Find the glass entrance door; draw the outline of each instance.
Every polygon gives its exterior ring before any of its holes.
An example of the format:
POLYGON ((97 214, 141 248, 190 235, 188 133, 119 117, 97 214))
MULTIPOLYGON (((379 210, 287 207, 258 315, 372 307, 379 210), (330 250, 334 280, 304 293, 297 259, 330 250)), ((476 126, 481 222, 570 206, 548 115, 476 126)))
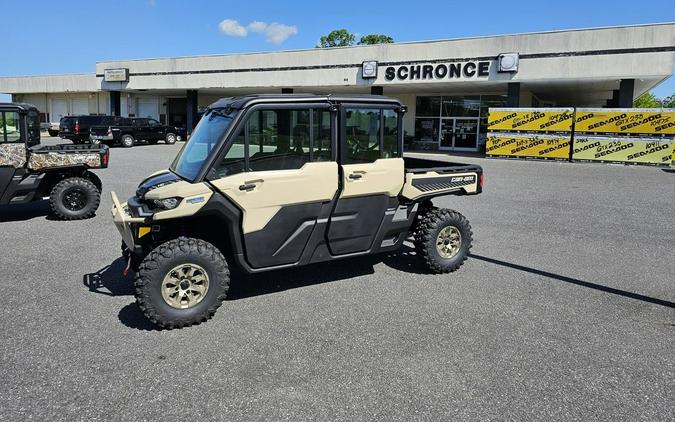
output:
POLYGON ((451 150, 453 147, 454 120, 455 119, 450 118, 441 118, 440 142, 439 149, 451 150))
POLYGON ((441 118, 441 129, 439 135, 439 149, 446 150, 469 151, 477 151, 478 147, 477 143, 478 139, 479 119, 475 118, 441 118))
POLYGON ((477 150, 479 119, 455 118, 454 132, 454 138, 453 149, 458 150, 477 151, 477 150))

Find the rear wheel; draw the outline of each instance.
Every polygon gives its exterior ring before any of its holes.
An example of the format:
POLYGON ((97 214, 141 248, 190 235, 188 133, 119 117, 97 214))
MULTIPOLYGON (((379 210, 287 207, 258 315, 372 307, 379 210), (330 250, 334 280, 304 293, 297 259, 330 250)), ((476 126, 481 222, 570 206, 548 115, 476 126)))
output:
POLYGON ((58 135, 58 131, 54 130, 48 130, 48 132, 49 136, 53 137, 57 137, 58 135))
POLYGON ((100 203, 100 192, 94 183, 87 179, 76 177, 72 177, 63 180, 56 184, 51 190, 49 202, 52 213, 55 217, 64 220, 75 220, 93 217, 100 203))
POLYGON ((150 252, 141 263, 136 276, 135 293, 137 303, 148 319, 162 328, 181 328, 200 323, 211 318, 226 297, 229 286, 229 272, 227 262, 219 250, 211 244, 199 239, 182 237, 163 243, 150 252))
POLYGON ((177 138, 176 134, 172 133, 167 133, 165 139, 165 143, 171 145, 176 143, 177 138))
POLYGON ((126 134, 121 137, 120 142, 121 146, 127 148, 131 148, 134 144, 134 139, 132 135, 126 134))
POLYGON ((462 214, 452 210, 431 208, 419 217, 418 227, 415 236, 415 245, 418 252, 431 272, 436 273, 447 273, 457 270, 467 258, 472 244, 472 231, 469 222, 462 214))

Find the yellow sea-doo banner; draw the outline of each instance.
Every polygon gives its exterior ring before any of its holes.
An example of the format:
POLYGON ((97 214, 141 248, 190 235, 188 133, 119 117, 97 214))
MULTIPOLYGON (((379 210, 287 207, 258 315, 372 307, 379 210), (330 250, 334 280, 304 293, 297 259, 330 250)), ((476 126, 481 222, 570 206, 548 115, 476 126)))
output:
POLYGON ((511 133, 489 133, 486 142, 486 155, 502 156, 525 157, 547 158, 568 159, 570 150, 570 135, 523 134, 511 133))
POLYGON ((567 132, 572 130, 572 125, 574 113, 574 108, 490 108, 488 120, 488 131, 529 131, 552 132, 567 132))

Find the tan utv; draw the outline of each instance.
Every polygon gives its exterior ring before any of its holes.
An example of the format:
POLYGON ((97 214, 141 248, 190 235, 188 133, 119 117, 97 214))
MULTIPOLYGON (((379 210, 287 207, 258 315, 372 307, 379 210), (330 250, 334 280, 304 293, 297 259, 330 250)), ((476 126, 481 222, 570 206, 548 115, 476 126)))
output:
POLYGON ((94 215, 99 205, 102 185, 97 175, 89 170, 98 168, 107 168, 109 159, 109 151, 107 146, 77 145, 40 145, 40 132, 39 111, 33 105, 21 103, 0 103, 0 205, 21 204, 48 198, 52 215, 63 220, 72 220, 88 218, 94 215))
POLYGON ((229 284, 229 267, 235 265, 248 274, 315 263, 395 251, 410 237, 431 273, 452 272, 463 264, 471 247, 472 233, 468 221, 458 212, 431 206, 431 198, 443 195, 472 195, 482 191, 482 169, 478 166, 403 157, 402 117, 406 109, 399 101, 380 96, 329 96, 289 94, 249 96, 221 99, 210 106, 169 169, 153 174, 141 183, 135 195, 122 204, 113 191, 113 219, 123 238, 123 254, 136 272, 135 293, 138 305, 153 323, 169 329, 197 324, 210 318, 226 297, 229 284))

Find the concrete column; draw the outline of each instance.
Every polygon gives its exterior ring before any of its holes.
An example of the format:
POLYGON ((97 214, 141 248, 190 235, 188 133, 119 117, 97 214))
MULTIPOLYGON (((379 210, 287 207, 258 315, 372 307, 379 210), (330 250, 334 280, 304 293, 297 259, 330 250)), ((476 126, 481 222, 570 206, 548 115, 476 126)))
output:
POLYGON ((628 108, 632 107, 634 98, 634 79, 622 79, 620 82, 618 105, 619 108, 628 108))
POLYGON ((186 113, 187 117, 186 128, 189 135, 197 124, 198 110, 198 90, 187 90, 186 92, 187 102, 187 108, 186 113))
POLYGON ((294 92, 293 88, 281 88, 281 93, 284 94, 293 94, 294 92))
POLYGON ((382 86, 371 86, 371 95, 384 95, 382 86))
POLYGON ((619 90, 613 90, 611 99, 607 100, 607 108, 615 108, 619 107, 619 90))
POLYGON ((110 111, 110 115, 116 116, 120 116, 121 110, 121 105, 120 92, 118 91, 111 91, 109 92, 110 96, 110 105, 109 109, 110 111))
POLYGON ((507 107, 519 107, 520 101, 520 82, 509 82, 507 88, 507 107))

